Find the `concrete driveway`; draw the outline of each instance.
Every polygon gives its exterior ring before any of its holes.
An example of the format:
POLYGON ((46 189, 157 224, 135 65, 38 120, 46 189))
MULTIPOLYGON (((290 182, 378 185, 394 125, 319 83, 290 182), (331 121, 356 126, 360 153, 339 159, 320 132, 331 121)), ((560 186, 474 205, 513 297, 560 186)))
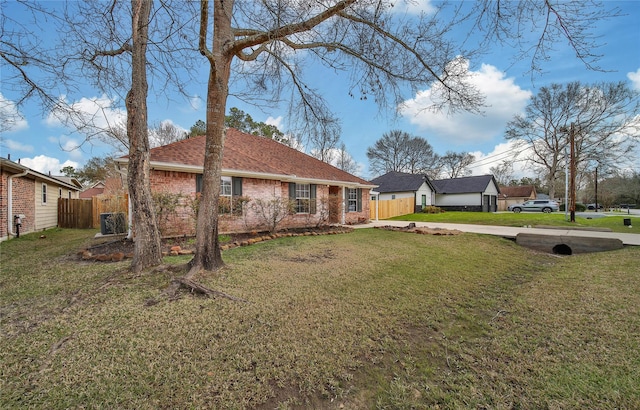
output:
MULTIPOLYGON (((493 235, 509 238, 515 238, 518 233, 526 233, 555 236, 569 236, 599 238, 611 238, 620 239, 624 245, 629 245, 640 246, 640 234, 631 234, 612 232, 604 232, 587 230, 559 228, 537 228, 515 227, 497 226, 443 223, 421 222, 415 222, 417 227, 422 227, 448 229, 456 229, 460 231, 473 233, 493 235)), ((403 227, 412 222, 406 221, 398 221, 382 220, 380 221, 372 221, 367 224, 357 225, 351 226, 355 228, 369 228, 377 226, 390 226, 403 227)), ((636 223, 640 223, 639 219, 636 223)))

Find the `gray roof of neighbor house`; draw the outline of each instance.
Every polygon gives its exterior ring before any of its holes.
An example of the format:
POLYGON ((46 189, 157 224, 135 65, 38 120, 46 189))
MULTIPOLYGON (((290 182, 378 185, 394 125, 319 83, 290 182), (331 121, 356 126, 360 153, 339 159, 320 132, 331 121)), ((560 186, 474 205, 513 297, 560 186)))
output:
POLYGON ((438 194, 452 194, 475 193, 485 192, 490 182, 493 182, 499 193, 500 189, 493 175, 481 175, 479 176, 472 176, 457 178, 437 180, 433 180, 432 183, 435 187, 438 194))
POLYGON ((376 191, 381 193, 396 192, 403 192, 416 191, 421 187, 423 183, 427 183, 431 190, 435 192, 435 189, 426 175, 422 174, 414 174, 392 171, 373 179, 371 183, 378 185, 376 191))
MULTIPOLYGON (((269 179, 279 179, 285 181, 304 181, 304 183, 337 183, 341 185, 370 188, 375 187, 371 183, 283 144, 268 138, 248 134, 229 128, 226 133, 222 163, 222 174, 227 175, 269 179)), ((196 173, 201 173, 203 169, 206 141, 205 136, 196 136, 159 147, 150 150, 151 168, 196 173)), ((126 156, 115 160, 122 163, 129 162, 126 156)))

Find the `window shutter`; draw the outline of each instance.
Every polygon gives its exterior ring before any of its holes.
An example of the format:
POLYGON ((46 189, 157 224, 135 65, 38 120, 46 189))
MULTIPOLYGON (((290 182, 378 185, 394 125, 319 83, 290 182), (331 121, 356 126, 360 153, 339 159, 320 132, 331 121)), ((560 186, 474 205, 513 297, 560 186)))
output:
POLYGON ((203 175, 201 174, 196 174, 196 193, 198 193, 202 192, 203 186, 203 175))
POLYGON ((358 188, 357 191, 357 212, 361 212, 362 210, 362 189, 358 188))
POLYGON ((316 214, 317 210, 316 209, 316 195, 317 185, 315 184, 311 184, 310 187, 310 214, 316 214))
POLYGON ((232 177, 232 195, 235 196, 242 196, 242 178, 240 177, 232 177))
POLYGON ((289 183, 289 197, 291 200, 295 200, 296 198, 296 184, 294 183, 289 183))

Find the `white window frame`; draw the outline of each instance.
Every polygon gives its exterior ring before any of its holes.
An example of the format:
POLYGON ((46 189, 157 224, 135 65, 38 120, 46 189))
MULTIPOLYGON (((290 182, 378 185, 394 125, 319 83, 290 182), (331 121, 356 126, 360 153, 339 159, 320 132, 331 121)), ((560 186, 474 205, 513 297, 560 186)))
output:
POLYGON ((47 204, 47 196, 48 194, 47 185, 46 183, 42 183, 41 196, 41 202, 44 206, 45 205, 47 204))
POLYGON ((357 212, 358 206, 357 207, 358 201, 358 189, 356 188, 348 188, 347 193, 347 208, 348 212, 357 212))
POLYGON ((296 213, 301 214, 310 214, 311 188, 311 184, 300 184, 296 183, 295 186, 296 213))
POLYGON ((223 176, 221 177, 220 188, 220 196, 232 197, 232 178, 227 176, 223 176))

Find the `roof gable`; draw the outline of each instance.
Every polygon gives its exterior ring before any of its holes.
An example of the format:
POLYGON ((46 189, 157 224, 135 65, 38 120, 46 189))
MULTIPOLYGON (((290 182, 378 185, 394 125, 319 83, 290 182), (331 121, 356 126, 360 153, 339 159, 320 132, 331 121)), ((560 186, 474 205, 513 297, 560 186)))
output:
POLYGON ((500 191, 498 185, 493 175, 482 175, 478 176, 473 176, 457 178, 437 180, 431 181, 435 187, 438 194, 452 194, 475 193, 485 192, 492 181, 499 193, 500 191))
POLYGON ((375 190, 380 193, 417 191, 425 183, 433 190, 435 190, 427 176, 423 174, 414 174, 391 171, 370 181, 379 187, 375 190))
MULTIPOLYGON (((241 172, 277 175, 293 179, 324 180, 363 185, 372 185, 367 181, 278 142, 268 138, 247 134, 231 128, 226 131, 222 164, 223 172, 241 172)), ((205 136, 197 136, 159 147, 150 150, 151 161, 152 165, 161 163, 168 168, 183 166, 190 166, 197 169, 203 167, 206 142, 205 136)))

